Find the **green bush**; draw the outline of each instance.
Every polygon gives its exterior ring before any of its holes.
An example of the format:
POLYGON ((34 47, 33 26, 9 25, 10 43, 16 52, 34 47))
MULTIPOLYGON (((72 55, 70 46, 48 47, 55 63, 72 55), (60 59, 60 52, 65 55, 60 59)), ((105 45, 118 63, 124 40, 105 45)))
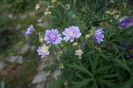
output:
MULTIPOLYGON (((59 58, 57 68, 61 65, 64 67, 61 70, 61 74, 58 79, 58 80, 53 81, 51 87, 49 88, 104 88, 132 88, 133 86, 132 80, 133 72, 132 68, 133 62, 131 59, 132 57, 129 60, 128 56, 132 55, 133 53, 129 52, 132 47, 133 43, 133 38, 132 34, 133 32, 132 27, 129 28, 124 30, 120 30, 117 25, 119 21, 120 18, 126 15, 130 17, 132 15, 131 14, 130 10, 126 7, 127 5, 127 1, 121 0, 67 0, 58 0, 54 2, 50 2, 49 0, 45 1, 45 6, 49 6, 47 10, 45 11, 49 11, 52 13, 50 14, 45 16, 45 21, 47 21, 47 19, 51 19, 50 24, 46 26, 44 30, 52 28, 56 28, 60 30, 62 33, 63 29, 72 25, 75 25, 79 27, 82 34, 81 38, 75 42, 79 43, 78 44, 75 48, 72 44, 73 43, 67 43, 63 42, 60 46, 63 51, 63 52, 59 58), (98 27, 102 27, 104 30, 105 38, 103 43, 99 45, 95 44, 95 43, 91 37, 87 38, 86 39, 86 35, 90 34, 98 27), (83 53, 82 58, 78 59, 78 58, 75 54, 75 50, 79 48, 80 47, 83 51, 83 53), (117 18, 114 17, 118 15, 119 17, 117 18)), ((53 47, 52 50, 54 51, 53 47)))

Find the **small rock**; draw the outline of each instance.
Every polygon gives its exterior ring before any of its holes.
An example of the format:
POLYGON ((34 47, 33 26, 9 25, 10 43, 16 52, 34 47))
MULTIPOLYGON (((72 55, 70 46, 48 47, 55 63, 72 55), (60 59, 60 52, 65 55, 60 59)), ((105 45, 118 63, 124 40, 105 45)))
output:
POLYGON ((21 26, 19 23, 16 27, 16 30, 18 30, 22 27, 21 26))
POLYGON ((34 46, 29 47, 31 48, 31 51, 35 51, 36 47, 34 46))
POLYGON ((13 15, 14 14, 9 14, 8 17, 12 19, 14 18, 13 15))
POLYGON ((16 63, 14 62, 21 64, 23 63, 23 57, 21 56, 10 56, 10 57, 6 59, 6 61, 12 63, 16 63))
POLYGON ((23 62, 23 57, 21 55, 17 60, 16 58, 16 62, 20 64, 24 63, 23 62))
POLYGON ((44 88, 45 84, 46 83, 40 83, 36 85, 36 88, 44 88))
POLYGON ((23 54, 27 52, 30 46, 28 45, 30 44, 25 44, 21 49, 21 54, 23 54))
POLYGON ((20 19, 24 19, 28 16, 27 15, 24 15, 20 16, 20 19))
POLYGON ((43 28, 46 28, 44 27, 48 24, 44 23, 38 23, 37 25, 43 28))
POLYGON ((5 65, 5 63, 4 62, 0 62, 0 71, 4 69, 5 65))
POLYGON ((43 70, 42 72, 38 72, 38 73, 34 78, 32 82, 34 84, 44 82, 46 81, 46 74, 43 70))
POLYGON ((9 57, 6 61, 12 63, 14 63, 18 57, 19 56, 13 56, 9 57))
POLYGON ((42 71, 45 67, 45 65, 46 65, 44 61, 42 61, 42 62, 37 69, 38 71, 42 71))
POLYGON ((53 75, 53 76, 55 79, 56 81, 58 77, 61 73, 61 71, 59 69, 55 71, 53 75))

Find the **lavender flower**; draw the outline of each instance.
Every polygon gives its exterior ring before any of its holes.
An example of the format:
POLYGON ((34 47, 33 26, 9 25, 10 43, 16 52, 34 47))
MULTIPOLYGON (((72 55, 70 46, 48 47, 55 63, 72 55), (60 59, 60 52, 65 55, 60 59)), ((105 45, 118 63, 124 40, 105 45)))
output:
POLYGON ((27 31, 25 33, 26 36, 28 36, 32 34, 34 30, 33 24, 32 26, 31 24, 27 29, 27 31))
POLYGON ((127 18, 129 17, 125 16, 122 18, 121 18, 118 24, 118 28, 121 29, 129 27, 127 25, 127 18))
POLYGON ((133 26, 133 18, 128 18, 127 16, 123 16, 125 17, 121 18, 118 24, 118 27, 119 29, 128 28, 132 26, 133 26))
POLYGON ((133 26, 133 18, 129 18, 127 21, 127 23, 128 27, 129 27, 133 26))
POLYGON ((38 47, 37 51, 39 56, 41 56, 41 58, 43 58, 47 56, 48 54, 49 56, 49 49, 48 51, 49 47, 45 45, 40 46, 42 47, 38 47))
POLYGON ((104 32, 102 28, 98 28, 95 32, 94 36, 95 40, 96 43, 101 44, 99 43, 103 42, 104 36, 103 32, 104 34, 104 32))
POLYGON ((46 30, 45 36, 44 39, 48 44, 52 44, 56 45, 60 43, 61 43, 62 40, 61 35, 61 33, 60 35, 57 29, 52 29, 50 30, 46 30))
POLYGON ((78 27, 74 26, 70 26, 68 29, 67 27, 63 33, 64 37, 65 36, 63 39, 63 40, 68 41, 70 40, 70 42, 74 42, 73 41, 81 36, 81 33, 78 27))

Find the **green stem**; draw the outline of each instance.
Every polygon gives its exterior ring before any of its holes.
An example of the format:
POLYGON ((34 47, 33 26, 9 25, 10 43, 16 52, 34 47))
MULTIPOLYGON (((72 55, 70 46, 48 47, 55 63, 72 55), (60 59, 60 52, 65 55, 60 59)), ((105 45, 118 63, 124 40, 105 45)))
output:
POLYGON ((97 0, 96 1, 94 9, 95 14, 96 12, 97 4, 97 0))

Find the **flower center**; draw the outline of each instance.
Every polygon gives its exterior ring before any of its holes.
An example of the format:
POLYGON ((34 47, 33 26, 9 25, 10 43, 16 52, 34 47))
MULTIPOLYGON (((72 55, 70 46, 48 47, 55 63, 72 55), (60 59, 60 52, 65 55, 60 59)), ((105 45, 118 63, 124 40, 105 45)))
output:
POLYGON ((53 34, 52 33, 49 37, 53 40, 57 37, 53 34))
POLYGON ((73 32, 68 32, 68 35, 71 36, 73 35, 73 32))
POLYGON ((49 51, 48 50, 48 47, 42 47, 42 51, 45 52, 49 51))

